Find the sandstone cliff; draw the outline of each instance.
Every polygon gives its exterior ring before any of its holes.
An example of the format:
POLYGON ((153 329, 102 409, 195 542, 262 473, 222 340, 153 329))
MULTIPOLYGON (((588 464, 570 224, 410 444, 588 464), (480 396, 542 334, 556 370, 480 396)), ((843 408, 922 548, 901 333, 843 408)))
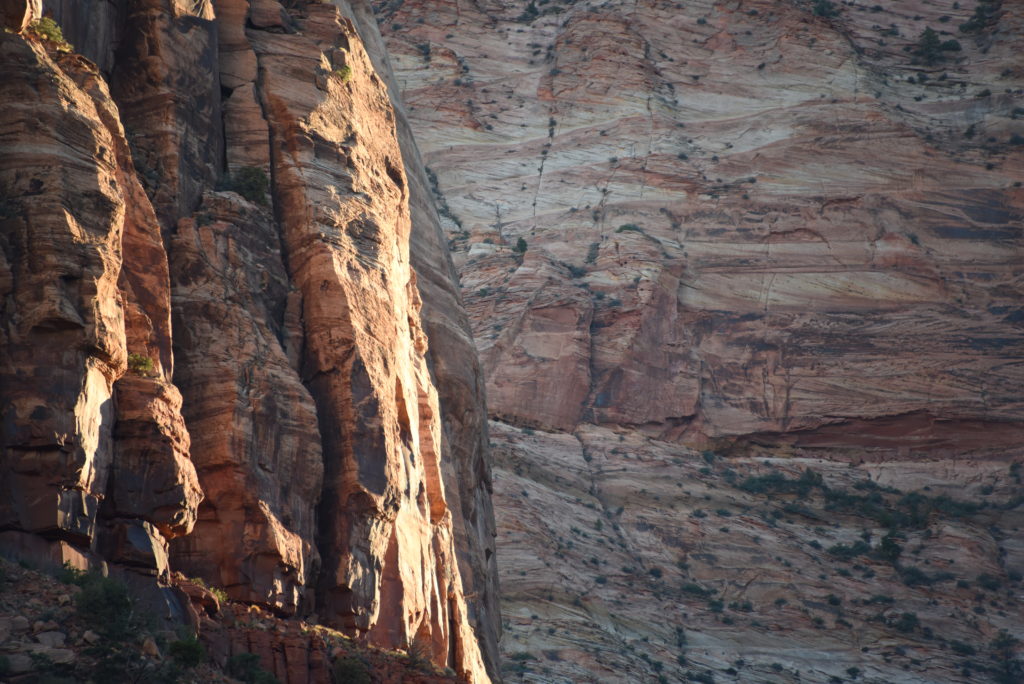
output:
POLYGON ((1023 637, 1019 598, 1024 551, 1019 530, 1022 403, 1021 256, 1024 245, 1022 20, 1019 3, 900 0, 894 3, 717 1, 673 2, 405 2, 375 3, 410 119, 434 183, 483 362, 496 452, 496 489, 508 671, 528 681, 635 681, 736 675, 744 681, 824 681, 865 676, 887 681, 979 681, 999 675, 990 645, 1002 629, 1023 637), (808 467, 817 484, 792 485, 808 467), (903 524, 910 504, 927 513, 903 524))
MULTIPOLYGON (((365 7, 348 3, 144 0, 4 4, 4 24, 17 32, 0 35, 4 106, 0 112, 0 465, 0 542, 8 552, 82 565, 104 562, 164 581, 172 568, 224 589, 229 597, 286 615, 304 614, 376 646, 425 649, 431 660, 471 681, 487 681, 496 664, 497 622, 493 527, 482 385, 466 319, 412 138, 397 117, 388 89, 380 39, 365 7)), ((317 681, 325 675, 273 662, 282 681, 317 681)))

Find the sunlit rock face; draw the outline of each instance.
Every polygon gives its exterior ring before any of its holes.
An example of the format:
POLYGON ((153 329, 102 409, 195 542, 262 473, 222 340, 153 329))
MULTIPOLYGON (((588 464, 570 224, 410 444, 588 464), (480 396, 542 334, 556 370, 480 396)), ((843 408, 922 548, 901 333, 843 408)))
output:
POLYGON ((969 613, 972 632, 950 635, 990 659, 988 644, 1001 627, 1021 631, 1007 588, 1022 569, 1012 466, 1021 460, 1021 257, 1024 196, 1022 17, 1009 4, 938 1, 885 4, 718 2, 377 3, 376 8, 410 121, 434 184, 484 367, 497 456, 496 488, 505 618, 507 667, 531 681, 629 681, 629 667, 669 679, 731 668, 759 680, 850 678, 847 667, 902 681, 969 680, 963 656, 922 635, 940 633, 950 612, 969 613), (760 494, 729 485, 762 474, 764 458, 791 478, 808 466, 837 491, 867 480, 932 497, 938 492, 990 505, 952 524, 937 513, 905 549, 922 548, 910 566, 973 539, 950 572, 969 583, 985 572, 1004 578, 1002 592, 974 611, 976 590, 903 583, 891 562, 859 556, 870 578, 821 551, 826 568, 810 574, 805 545, 836 546, 868 527, 877 547, 888 525, 858 509, 835 513, 837 493, 777 494, 773 510, 760 494), (613 513, 621 507, 623 537, 593 530, 611 474, 582 459, 580 441, 621 439, 662 455, 623 460, 613 513), (800 504, 814 514, 771 536, 714 517, 716 503, 755 528, 778 507, 800 504), (852 617, 826 601, 828 614, 814 612, 830 591, 846 606, 877 593, 896 597, 879 622, 875 605, 852 617), (680 589, 714 577, 725 612, 708 609, 710 598, 680 589), (635 522, 677 539, 680 547, 644 542, 635 522), (916 612, 921 624, 903 632, 895 626, 903 612, 916 612), (683 650, 674 627, 698 631, 683 650), (613 575, 635 578, 626 599, 613 575), (704 463, 700 450, 737 460, 704 463), (779 580, 789 583, 786 596, 767 595, 779 580), (932 49, 922 36, 929 27, 938 33, 932 49), (710 519, 688 517, 697 508, 711 511, 710 519), (644 573, 665 566, 661 581, 644 573))
MULTIPOLYGON (((415 143, 391 98, 387 57, 367 5, 261 1, 74 3, 4 4, 3 21, 14 29, 48 15, 63 30, 63 41, 47 23, 0 35, 6 99, 0 181, 0 540, 6 548, 79 564, 112 562, 115 569, 165 580, 174 569, 223 589, 231 599, 262 606, 282 616, 309 616, 376 646, 417 650, 470 682, 487 682, 496 670, 498 610, 483 384, 471 334, 415 143)), ((323 681, 324 674, 288 672, 289 682, 323 681)))

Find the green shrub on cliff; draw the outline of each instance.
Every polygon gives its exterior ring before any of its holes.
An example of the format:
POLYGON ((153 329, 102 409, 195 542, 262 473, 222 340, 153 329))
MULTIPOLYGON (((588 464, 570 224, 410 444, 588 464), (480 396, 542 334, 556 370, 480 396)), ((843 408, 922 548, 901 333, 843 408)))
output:
POLYGON ((279 680, 270 673, 261 667, 259 656, 251 653, 240 653, 232 656, 228 659, 226 668, 229 675, 248 684, 278 684, 279 680))
POLYGON ((267 204, 266 196, 269 186, 269 181, 265 172, 260 168, 248 166, 243 166, 230 176, 224 185, 224 189, 235 192, 249 201, 263 206, 267 204))
POLYGON ((28 31, 38 37, 54 44, 59 51, 66 52, 72 52, 73 46, 65 40, 61 28, 52 18, 44 17, 30 24, 28 28, 28 31))
POLYGON ((826 18, 838 16, 838 10, 833 2, 829 0, 815 0, 813 7, 813 13, 817 16, 826 17, 826 18))
POLYGON ((148 376, 154 371, 154 363, 152 358, 139 353, 130 352, 127 359, 128 369, 131 372, 139 375, 148 376))
POLYGON ((372 681, 367 667, 360 659, 353 657, 341 658, 335 662, 332 669, 334 676, 334 681, 347 684, 371 684, 372 681))
POLYGON ((970 19, 959 26, 959 30, 964 33, 977 33, 983 30, 990 22, 998 9, 997 3, 984 0, 976 6, 974 13, 970 19))
POLYGON ((136 634, 140 626, 134 609, 135 605, 124 583, 95 573, 88 573, 80 582, 81 589, 76 598, 76 610, 79 617, 91 628, 104 637, 114 640, 128 639, 136 634))
POLYGON ((186 668, 192 668, 201 664, 206 658, 206 654, 205 649, 194 633, 189 633, 182 638, 169 644, 168 649, 169 654, 174 662, 180 666, 186 668))
POLYGON ((347 65, 344 65, 334 70, 333 74, 340 79, 342 83, 346 83, 350 80, 352 75, 352 71, 351 67, 347 65))

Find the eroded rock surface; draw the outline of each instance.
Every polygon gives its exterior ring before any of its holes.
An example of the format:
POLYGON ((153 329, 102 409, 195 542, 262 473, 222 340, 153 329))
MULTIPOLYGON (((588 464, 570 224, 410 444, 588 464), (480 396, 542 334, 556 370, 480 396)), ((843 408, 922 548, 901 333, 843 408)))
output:
MULTIPOLYGON (((627 534, 628 560, 565 530, 564 520, 600 518, 569 492, 610 485, 579 461, 581 435, 607 429, 689 463, 701 449, 753 466, 763 458, 809 458, 826 475, 839 465, 877 480, 877 463, 909 473, 895 486, 907 493, 940 486, 972 498, 981 472, 1012 486, 1008 468, 1021 460, 1021 267, 1023 215, 1021 18, 1008 3, 900 2, 883 5, 819 2, 535 2, 426 3, 375 3, 410 121, 427 164, 458 270, 485 373, 489 406, 503 454, 495 471, 500 542, 511 544, 503 564, 505 654, 528 681, 613 681, 631 670, 672 679, 712 669, 719 679, 772 631, 761 607, 754 617, 710 611, 680 588, 696 578, 680 572, 669 584, 642 581, 616 606, 587 597, 603 595, 617 570, 691 561, 627 534), (722 632, 719 654, 680 666, 672 628, 722 632), (540 450, 509 424, 535 429, 548 443, 540 450), (558 534, 565 559, 551 560, 552 534, 558 534), (600 563, 584 583, 578 567, 594 558, 600 563), (920 38, 930 26, 939 41, 927 52, 920 38), (535 479, 558 471, 556 484, 535 479)), ((898 646, 907 633, 894 629, 824 644, 789 618, 778 623, 787 641, 812 645, 804 654, 757 669, 754 679, 849 678, 848 666, 897 680, 908 676, 879 645, 898 646)), ((671 503, 685 510, 705 507, 703 491, 674 492, 675 482, 648 484, 664 473, 644 458, 622 463, 629 486, 613 510, 652 511, 651 527, 718 557, 733 554, 737 535, 675 521, 671 503)), ((956 571, 964 579, 977 567, 996 568, 1004 581, 1021 572, 1020 561, 1000 555, 1020 534, 985 530, 988 521, 1014 530, 1017 513, 971 517, 963 534, 986 540, 956 571)), ((1020 635, 1021 622, 989 616, 979 620, 971 642, 979 654, 1001 626, 1020 635)), ((920 602, 919 589, 892 588, 874 566, 863 590, 920 602)), ((752 565, 806 563, 785 538, 752 565)), ((721 572, 734 592, 767 592, 769 577, 721 572)), ((961 656, 914 674, 923 682, 960 676, 961 656)), ((820 590, 782 566, 799 601, 821 602, 820 590)), ((794 544, 816 541, 812 523, 793 527, 794 544)), ((838 524, 872 526, 875 546, 884 529, 854 516, 838 524)), ((754 511, 761 502, 740 489, 733 500, 754 511)), ((1010 493, 994 505, 1017 507, 1010 493)))
MULTIPOLYGON (((22 35, 3 34, 6 93, 15 105, 4 110, 3 229, 0 281, 0 409, 4 414, 0 527, 10 548, 80 565, 106 560, 165 581, 172 567, 227 591, 228 597, 290 615, 311 616, 375 646, 415 650, 471 682, 486 682, 496 667, 497 623, 494 535, 482 384, 467 322, 416 150, 406 128, 400 139, 392 97, 385 84, 387 56, 367 54, 383 46, 366 5, 227 1, 192 3, 139 0, 87 11, 87 4, 43 3, 72 44, 31 28, 22 35), (422 246, 414 263, 409 242, 422 246), (416 178, 415 200, 406 169, 416 178)), ((287 681, 322 681, 328 674, 300 668, 287 681)))

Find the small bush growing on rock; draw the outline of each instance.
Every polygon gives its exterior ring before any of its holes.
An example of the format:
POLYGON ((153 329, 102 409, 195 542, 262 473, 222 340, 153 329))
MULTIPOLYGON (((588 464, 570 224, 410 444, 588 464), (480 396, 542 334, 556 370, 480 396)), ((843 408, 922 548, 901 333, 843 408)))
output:
POLYGON ((55 44, 58 50, 65 52, 72 52, 73 46, 65 40, 60 26, 50 17, 44 17, 30 24, 28 28, 28 31, 40 38, 55 44))
POLYGON ((430 649, 427 643, 419 639, 416 639, 408 644, 407 654, 410 667, 422 670, 427 670, 431 664, 430 653, 430 649))
POLYGON ((527 242, 523 237, 519 237, 513 250, 518 253, 523 254, 527 251, 528 247, 527 242))
POLYGON ((116 580, 102 576, 96 573, 89 573, 80 584, 82 588, 76 598, 76 609, 78 614, 88 626, 103 636, 112 639, 124 639, 135 634, 139 626, 134 611, 134 602, 129 595, 126 585, 116 580))
POLYGON ((937 33, 927 26, 920 36, 914 50, 914 54, 922 60, 928 65, 932 65, 946 58, 944 52, 953 52, 962 50, 959 42, 955 40, 940 41, 937 33))
POLYGON ((334 664, 332 670, 334 677, 334 681, 340 684, 371 684, 372 680, 367 666, 360 659, 353 657, 337 659, 334 664))
POLYGON ((998 7, 995 3, 989 2, 984 0, 976 6, 974 13, 970 19, 959 26, 959 30, 964 33, 976 33, 982 31, 993 17, 998 7))
POLYGON ((1024 662, 1016 658, 1015 654, 1020 641, 1003 629, 990 644, 990 649, 992 653, 992 657, 996 664, 995 681, 1001 684, 1018 684, 1024 680, 1024 662))
POLYGON ((828 18, 838 16, 838 11, 834 3, 829 0, 815 0, 813 7, 813 13, 817 16, 828 18))
POLYGON ((976 577, 976 583, 981 587, 990 591, 997 591, 1001 586, 1001 582, 998 578, 988 574, 981 574, 976 577))
POLYGON ((904 612, 899 618, 892 622, 892 626, 900 632, 908 633, 913 631, 920 625, 916 614, 912 612, 904 612))
POLYGON ((240 653, 230 657, 227 662, 227 670, 229 675, 248 684, 277 684, 278 680, 270 673, 261 667, 259 657, 251 653, 240 653))
POLYGON ((902 552, 902 547, 896 541, 896 539, 892 533, 888 533, 882 540, 879 546, 874 550, 873 554, 879 558, 895 564, 902 552))
POLYGON ((351 67, 347 65, 344 65, 333 71, 334 76, 338 78, 342 83, 346 83, 350 80, 352 75, 352 71, 351 67))
POLYGON ((170 643, 168 647, 168 652, 175 663, 185 668, 192 668, 201 664, 206 659, 206 654, 205 649, 195 634, 188 634, 183 638, 170 643))
POLYGON ((269 181, 266 174, 261 168, 246 166, 238 169, 228 180, 224 189, 235 192, 251 202, 266 206, 266 194, 269 187, 269 181))
POLYGON ((61 583, 82 586, 89 576, 89 573, 74 567, 68 562, 64 562, 63 566, 57 573, 56 577, 61 583))
POLYGON ((859 540, 851 545, 841 544, 834 545, 827 550, 827 553, 836 557, 847 561, 859 555, 866 554, 871 550, 869 545, 859 540))
POLYGON ((128 370, 133 373, 144 376, 149 376, 154 370, 154 364, 153 359, 145 355, 131 352, 128 355, 127 361, 128 365, 128 370))

